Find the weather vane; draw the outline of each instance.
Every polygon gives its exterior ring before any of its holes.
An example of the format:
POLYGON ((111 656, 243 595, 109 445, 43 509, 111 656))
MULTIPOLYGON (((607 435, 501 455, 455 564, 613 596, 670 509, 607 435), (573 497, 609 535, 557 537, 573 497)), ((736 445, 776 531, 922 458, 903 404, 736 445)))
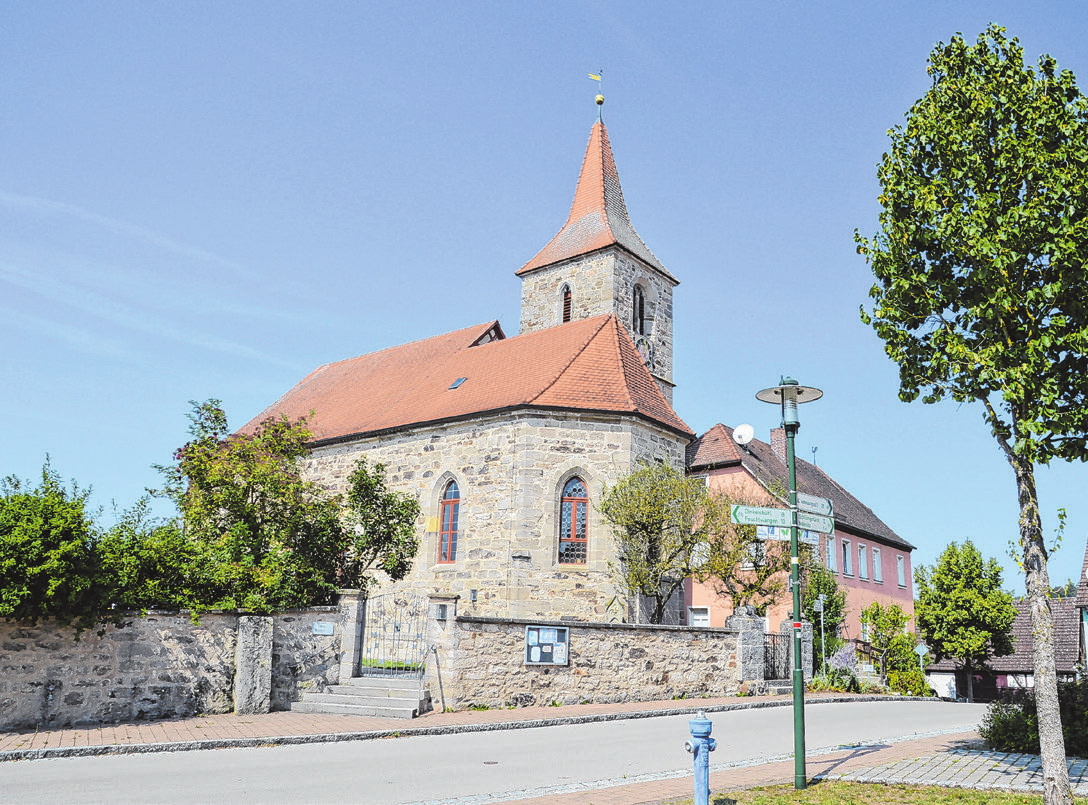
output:
MULTIPOLYGON (((598 118, 600 121, 601 117, 602 108, 604 101, 604 97, 601 93, 602 86, 599 86, 595 100, 598 107, 598 118)), ((603 84, 602 79, 603 73, 603 69, 596 74, 589 72, 588 77, 592 80, 597 81, 599 85, 603 84)))

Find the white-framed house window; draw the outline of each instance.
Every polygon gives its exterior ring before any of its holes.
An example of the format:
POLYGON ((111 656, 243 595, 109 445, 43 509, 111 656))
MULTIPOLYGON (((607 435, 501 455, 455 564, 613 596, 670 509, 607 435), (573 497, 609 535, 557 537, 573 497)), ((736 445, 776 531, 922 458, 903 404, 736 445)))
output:
POLYGON ((841 539, 842 574, 846 576, 853 576, 853 561, 850 540, 845 539, 841 539))
POLYGON ((906 587, 905 560, 903 556, 899 555, 897 558, 897 578, 899 587, 906 587))
POLYGON ((836 544, 835 537, 830 535, 826 537, 826 559, 827 569, 834 573, 837 571, 837 563, 836 544))
POLYGON ((883 579, 881 559, 881 550, 879 547, 873 546, 872 550, 873 572, 873 580, 878 583, 882 583, 883 579))
POLYGON ((858 543, 858 577, 861 579, 869 579, 869 571, 866 545, 858 543))
POLYGON ((710 615, 708 607, 688 607, 688 625, 695 627, 710 627, 710 615))

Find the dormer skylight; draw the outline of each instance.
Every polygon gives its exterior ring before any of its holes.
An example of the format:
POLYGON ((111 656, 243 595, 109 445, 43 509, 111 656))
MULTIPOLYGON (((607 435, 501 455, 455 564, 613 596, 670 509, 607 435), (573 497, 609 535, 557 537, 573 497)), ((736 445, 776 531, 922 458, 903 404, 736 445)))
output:
POLYGON ((460 377, 453 382, 449 387, 449 390, 454 390, 460 387, 467 379, 466 377, 460 377))

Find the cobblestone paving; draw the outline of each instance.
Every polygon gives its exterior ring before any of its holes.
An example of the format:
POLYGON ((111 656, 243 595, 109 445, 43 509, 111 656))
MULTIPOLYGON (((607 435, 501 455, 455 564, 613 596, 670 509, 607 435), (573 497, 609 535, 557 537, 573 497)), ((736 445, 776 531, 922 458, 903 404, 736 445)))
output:
MULTIPOLYGON (((1043 788, 1043 783, 1040 758, 1036 755, 1016 754, 960 749, 955 749, 937 754, 900 760, 867 768, 827 774, 825 779, 893 784, 937 785, 947 787, 1026 793, 1040 793, 1043 788)), ((1075 796, 1088 796, 1088 759, 1068 758, 1070 780, 1075 796)))

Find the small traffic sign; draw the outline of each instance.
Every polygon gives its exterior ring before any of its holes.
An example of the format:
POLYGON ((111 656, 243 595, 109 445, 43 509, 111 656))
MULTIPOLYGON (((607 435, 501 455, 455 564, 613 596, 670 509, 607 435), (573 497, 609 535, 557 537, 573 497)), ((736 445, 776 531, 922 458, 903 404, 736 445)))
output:
POLYGON ((810 513, 829 517, 833 517, 833 506, 832 501, 826 498, 819 497, 800 492, 797 492, 797 505, 799 510, 810 513))
POLYGON ((807 530, 830 534, 834 532, 834 521, 829 517, 803 512, 797 512, 797 518, 799 527, 807 530))
POLYGON ((732 505, 731 510, 731 519, 733 523, 742 524, 788 527, 792 525, 791 512, 787 509, 770 508, 745 505, 732 505))

